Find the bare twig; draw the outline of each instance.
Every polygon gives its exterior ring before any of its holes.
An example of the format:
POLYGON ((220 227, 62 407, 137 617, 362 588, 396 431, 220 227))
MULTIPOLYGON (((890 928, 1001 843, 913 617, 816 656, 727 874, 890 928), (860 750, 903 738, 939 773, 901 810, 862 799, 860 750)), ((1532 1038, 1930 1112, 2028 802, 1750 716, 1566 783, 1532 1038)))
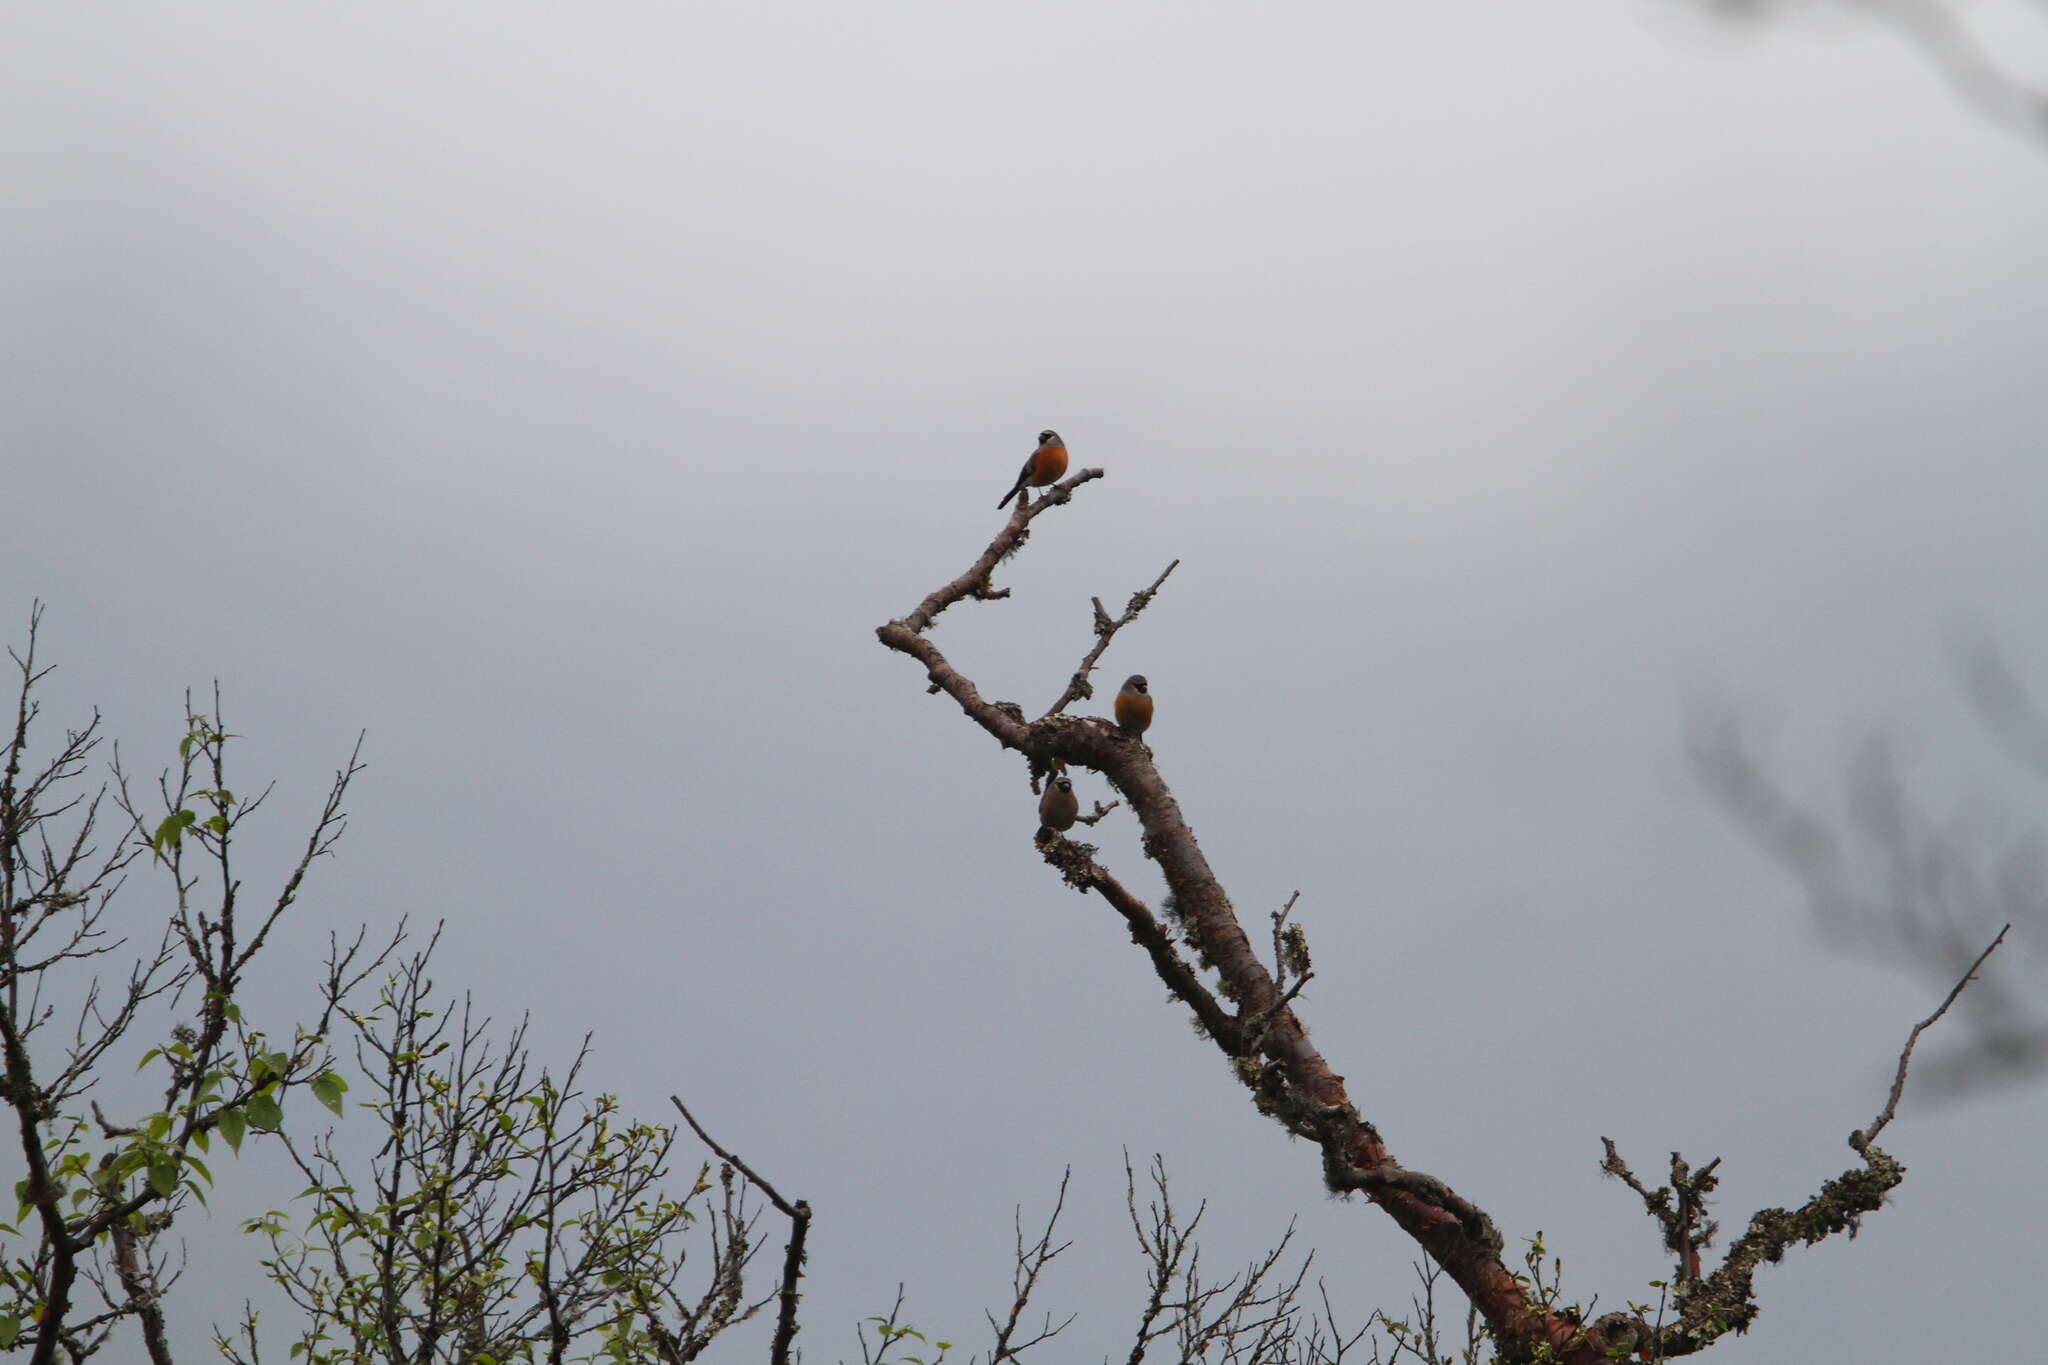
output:
POLYGON ((1272 914, 1272 941, 1274 960, 1274 978, 1276 986, 1288 987, 1273 1009, 1289 1005, 1313 975, 1306 934, 1300 924, 1289 924, 1288 920, 1300 898, 1300 892, 1296 889, 1281 908, 1272 914), (1289 987, 1289 976, 1296 978, 1289 987))
MULTIPOLYGON (((1897 746, 1878 730, 1859 743, 1843 777, 1843 816, 1835 822, 1791 799, 1770 769, 1755 735, 1730 705, 1695 706, 1689 725, 1692 763, 1699 778, 1726 812, 1804 887, 1814 924, 1832 944, 1873 956, 1946 988, 2000 926, 2011 922, 2022 936, 2048 900, 2038 839, 2003 837, 1978 819, 1942 819, 1924 808, 1901 773, 1897 746)), ((1951 1099, 1962 1091, 2030 1077, 2048 1067, 2048 1020, 2034 994, 2015 988, 1999 973, 1966 994, 1955 1011, 1965 1039, 1922 1061, 1922 1088, 1951 1099)), ((2014 725, 1991 721, 2009 753, 2021 743, 2014 725)), ((1982 692, 1986 665, 1979 659, 1967 685, 1982 692)), ((2009 711, 2028 704, 2004 695, 1999 703, 2009 711)), ((2018 686, 2008 675, 1998 687, 2018 686)))
POLYGON ((1154 1194, 1143 1217, 1137 1209, 1135 1174, 1125 1153, 1127 1212, 1147 1264, 1148 1293, 1127 1365, 1142 1362, 1152 1341, 1173 1338, 1181 1362, 1218 1361, 1257 1365, 1323 1365, 1340 1359, 1347 1340, 1353 1345, 1362 1333, 1346 1338, 1329 1316, 1330 1342, 1323 1341, 1315 1316, 1301 1313, 1300 1294, 1314 1255, 1307 1255, 1291 1273, 1281 1268, 1296 1231, 1292 1221, 1270 1249, 1218 1283, 1205 1279, 1196 1235, 1207 1207, 1201 1204, 1184 1225, 1173 1205, 1163 1160, 1155 1155, 1148 1173, 1154 1194))
POLYGON ((703 1143, 722 1160, 730 1163, 764 1194, 779 1211, 790 1217, 795 1217, 795 1205, 783 1198, 766 1180, 753 1170, 738 1156, 728 1151, 711 1138, 677 1096, 671 1095, 671 1102, 703 1143))
POLYGON ((1096 642, 1081 660, 1062 695, 1047 711, 1046 715, 1060 714, 1071 703, 1092 698, 1093 690, 1089 675, 1117 632, 1132 622, 1149 604, 1180 561, 1176 559, 1146 588, 1133 594, 1121 616, 1111 619, 1099 598, 1091 598, 1093 629, 1097 637, 1096 642))
POLYGON ((1058 1335, 1075 1320, 1073 1314, 1055 1326, 1048 1313, 1036 1333, 1020 1340, 1015 1333, 1045 1267, 1072 1244, 1068 1241, 1053 1246, 1052 1237, 1062 1212, 1071 1174, 1071 1166, 1064 1171, 1052 1211, 1041 1234, 1030 1245, 1026 1243, 1021 1223, 1021 1207, 1013 1217, 1015 1241, 1012 1304, 1005 1318, 999 1321, 992 1313, 985 1315, 996 1334, 988 1365, 997 1365, 1017 1359, 1026 1351, 1058 1335))
POLYGON ((702 1142, 723 1160, 737 1169, 790 1220, 791 1226, 778 1293, 778 1312, 775 1332, 771 1342, 771 1362, 775 1365, 789 1365, 793 1340, 799 1330, 797 1311, 801 1296, 797 1286, 807 1256, 806 1242, 813 1211, 806 1200, 788 1201, 768 1182, 736 1155, 729 1152, 713 1140, 677 1096, 671 1095, 671 1102, 702 1142))
POLYGON ((1641 1184, 1620 1155, 1613 1141, 1603 1136, 1604 1155, 1600 1171, 1621 1181, 1641 1198, 1648 1212, 1662 1227, 1666 1248, 1677 1257, 1676 1282, 1681 1285, 1700 1279, 1699 1248, 1709 1245, 1718 1227, 1704 1217, 1709 1197, 1718 1184, 1716 1173, 1721 1159, 1717 1157, 1695 1173, 1679 1152, 1671 1153, 1671 1184, 1651 1192, 1641 1184))
POLYGON ((1106 804, 1099 801, 1095 802, 1093 813, 1076 816, 1077 823, 1094 826, 1120 806, 1122 802, 1114 800, 1106 804))
MULTIPOLYGON (((1778 1261, 1794 1243, 1812 1243, 1839 1232, 1855 1235, 1862 1217, 1881 1208, 1887 1195, 1904 1179, 1905 1167, 1875 1145, 1875 1139, 1894 1117, 1915 1044, 1921 1033, 1942 1017, 2006 935, 2002 929, 1933 1013, 1914 1027, 1904 1046, 1885 1107, 1867 1130, 1857 1130, 1847 1139, 1864 1163, 1828 1181, 1797 1209, 1766 1208, 1753 1214, 1744 1233, 1731 1244, 1719 1269, 1676 1286, 1677 1320, 1656 1330, 1652 1344, 1660 1359, 1699 1352, 1730 1330, 1745 1331, 1757 1312, 1752 1280, 1761 1263, 1778 1261)), ((1699 1174, 1710 1175, 1712 1165, 1699 1174)))
POLYGON ((1934 1012, 1913 1027, 1900 1053, 1895 1074, 1885 1105, 1869 1127, 1852 1132, 1848 1140, 1850 1146, 1860 1154, 1866 1153, 1884 1129, 1893 1119, 1905 1085, 1912 1054, 1922 1033, 1945 1015, 1987 960, 2005 939, 2012 926, 2007 924, 1975 960, 1934 1012))
POLYGON ((994 540, 966 572, 926 597, 910 615, 897 622, 913 633, 924 633, 944 610, 968 595, 981 600, 995 600, 1008 596, 1008 589, 993 589, 990 580, 995 566, 1019 550, 1028 538, 1029 523, 1054 506, 1065 505, 1077 487, 1104 476, 1102 468, 1086 468, 1057 483, 1035 502, 1020 501, 994 540))

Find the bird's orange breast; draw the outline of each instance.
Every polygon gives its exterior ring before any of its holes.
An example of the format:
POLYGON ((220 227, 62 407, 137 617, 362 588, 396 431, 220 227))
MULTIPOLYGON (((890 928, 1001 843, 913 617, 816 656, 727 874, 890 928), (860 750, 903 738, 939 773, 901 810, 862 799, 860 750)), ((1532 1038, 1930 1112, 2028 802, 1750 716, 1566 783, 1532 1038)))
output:
POLYGON ((1115 700, 1114 709, 1116 721, 1121 729, 1139 734, 1149 727, 1153 713, 1153 700, 1148 696, 1131 693, 1119 693, 1115 700))
POLYGON ((1068 464, 1068 452, 1063 445, 1042 446, 1034 453, 1030 483, 1034 486, 1045 486, 1058 480, 1066 471, 1068 464))

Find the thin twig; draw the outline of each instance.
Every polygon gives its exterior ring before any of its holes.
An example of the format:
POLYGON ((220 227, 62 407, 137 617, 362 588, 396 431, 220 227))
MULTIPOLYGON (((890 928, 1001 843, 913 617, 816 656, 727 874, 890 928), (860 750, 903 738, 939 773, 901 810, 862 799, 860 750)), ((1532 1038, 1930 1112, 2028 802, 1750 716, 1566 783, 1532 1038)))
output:
MULTIPOLYGON (((1293 957, 1306 954, 1290 954, 1289 949, 1289 937, 1286 923, 1300 897, 1300 891, 1295 890, 1284 905, 1272 914, 1272 940, 1274 967, 1274 979, 1276 987, 1286 987, 1293 957)), ((1306 945, 1297 925, 1293 938, 1304 950, 1306 945)), ((1305 967, 1298 975, 1306 977, 1305 967)))
POLYGON ((1061 713, 1071 703, 1091 697, 1093 693, 1089 675, 1117 632, 1130 623, 1148 606, 1166 579, 1181 562, 1175 558, 1148 587, 1134 594, 1121 617, 1111 619, 1099 598, 1091 598, 1096 643, 1083 657, 1062 695, 1045 714, 1049 716, 1061 713))
POLYGON ((1053 1210, 1042 1233, 1035 1242, 1027 1246, 1021 1227, 1021 1207, 1013 1215, 1016 1246, 1013 1276, 1013 1302, 1005 1320, 998 1322, 993 1314, 984 1313, 996 1334, 989 1365, 1015 1360, 1031 1348, 1059 1334, 1074 1321, 1074 1314, 1055 1327, 1048 1314, 1036 1335, 1022 1340, 1016 1340, 1017 1327, 1045 1266, 1071 1246, 1071 1241, 1053 1245, 1052 1238, 1063 1209, 1071 1175, 1070 1166, 1063 1174, 1053 1210))
MULTIPOLYGON (((910 615, 890 624, 904 627, 911 635, 922 634, 945 609, 966 596, 981 600, 996 600, 1008 596, 1008 589, 993 589, 990 579, 995 566, 1017 551, 1028 536, 1028 524, 1051 506, 1067 504, 1075 487, 1104 476, 1103 468, 1084 468, 1051 488, 1038 500, 1027 505, 1021 501, 1007 523, 976 562, 962 575, 928 595, 910 615)), ((891 643, 886 633, 883 641, 891 643)))
POLYGON ((672 1095, 670 1100, 702 1142, 721 1159, 733 1165, 767 1196, 779 1211, 790 1217, 795 1217, 795 1207, 778 1193, 772 1185, 754 1171, 738 1156, 728 1151, 711 1138, 677 1096, 672 1095))
POLYGON ((1076 817, 1078 823, 1092 827, 1115 810, 1122 804, 1120 800, 1113 800, 1106 804, 1096 801, 1093 813, 1076 817))
POLYGON ((782 1278, 778 1292, 778 1311, 776 1328, 771 1344, 771 1365, 789 1365, 793 1340, 799 1329, 796 1314, 801 1295, 796 1287, 807 1255, 806 1242, 813 1211, 806 1200, 788 1201, 768 1182, 736 1155, 726 1150, 712 1139, 677 1096, 672 1095, 670 1100, 703 1143, 724 1161, 737 1169, 791 1221, 791 1236, 786 1246, 782 1278))
POLYGON ((1921 1034, 1944 1016, 1989 957, 2003 942, 2012 927, 2008 922, 1976 959, 1934 1012, 1914 1026, 1902 1050, 1885 1106, 1869 1128, 1855 1131, 1848 1138, 1849 1145, 1860 1154, 1866 1154, 1884 1129, 1893 1119, 1904 1088, 1912 1055, 1921 1034))

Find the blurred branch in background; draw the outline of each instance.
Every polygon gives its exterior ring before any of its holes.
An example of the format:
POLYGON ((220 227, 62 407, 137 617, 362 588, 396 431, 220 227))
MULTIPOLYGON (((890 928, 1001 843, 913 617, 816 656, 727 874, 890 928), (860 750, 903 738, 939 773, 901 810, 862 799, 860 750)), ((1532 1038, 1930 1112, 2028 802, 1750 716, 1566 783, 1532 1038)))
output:
MULTIPOLYGON (((1945 985, 1966 967, 2003 924, 2011 923, 2018 960, 2007 972, 1985 977, 1956 1009, 1968 1035, 1924 1062, 1924 1093, 1939 1101, 2032 1078, 2048 1068, 2048 1010, 2014 973, 2039 972, 2048 933, 2048 848, 2038 827, 2017 822, 1985 801, 1964 801, 1949 816, 1936 815, 1915 788, 1896 740, 1880 728, 1863 739, 1843 768, 1838 812, 1823 812, 1792 797, 1767 756, 1757 724, 1728 703, 1695 704, 1687 726, 1691 768, 1708 792, 1762 849, 1800 882, 1816 927, 1831 946, 1945 985)), ((1965 690, 1998 748, 2030 775, 2048 782, 2048 719, 1991 642, 1974 636, 1957 647, 1957 662, 1965 690)))
POLYGON ((1971 106, 1988 118, 2024 136, 2048 143, 2048 83, 2023 71, 2019 63, 1984 36, 1985 10, 2006 11, 2038 29, 2038 49, 2048 55, 2048 6, 2039 1, 1986 6, 1933 0, 1688 0, 1697 7, 1731 22, 1758 22, 1793 16, 1860 15, 1890 26, 1915 46, 1971 106))
POLYGON ((1955 661, 1968 699, 1998 741, 2000 750, 2035 778, 2048 782, 2048 714, 1993 640, 1979 631, 1960 635, 1954 646, 1955 661))

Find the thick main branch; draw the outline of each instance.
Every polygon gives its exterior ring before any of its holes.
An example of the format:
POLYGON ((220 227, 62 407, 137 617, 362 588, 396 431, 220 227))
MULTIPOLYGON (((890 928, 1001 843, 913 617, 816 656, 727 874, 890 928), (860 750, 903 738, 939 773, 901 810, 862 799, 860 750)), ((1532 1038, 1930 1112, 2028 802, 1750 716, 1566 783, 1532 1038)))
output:
POLYGON ((993 569, 1022 545, 1030 521, 1102 471, 1084 470, 1013 515, 969 570, 927 596, 913 612, 878 629, 881 643, 922 663, 933 691, 943 691, 1004 747, 1020 751, 1041 771, 1056 765, 1097 770, 1121 793, 1143 829, 1145 851, 1161 868, 1188 941, 1217 978, 1221 1002, 1184 963, 1141 903, 1092 861, 1068 870, 1069 879, 1096 891, 1118 909, 1170 988, 1193 1010, 1263 1110, 1293 1132, 1319 1143, 1330 1188, 1366 1191, 1466 1291, 1505 1346, 1547 1347, 1564 1360, 1598 1360, 1577 1325, 1536 1305, 1501 1259, 1501 1237, 1488 1217, 1437 1179, 1403 1168, 1351 1101, 1343 1079, 1322 1056, 1255 950, 1148 747, 1104 718, 1051 713, 1032 723, 1016 703, 991 700, 937 648, 927 633, 940 612, 964 598, 999 599, 1008 593, 992 586, 993 569))
POLYGON ((1096 640, 1058 704, 1033 722, 1015 702, 991 700, 935 646, 927 633, 940 613, 965 597, 995 601, 1008 595, 992 583, 993 570, 1024 544, 1030 522, 1103 472, 1090 468, 1053 487, 1038 502, 1022 503, 968 571, 927 596, 912 613, 877 630, 881 643, 922 663, 932 692, 944 692, 1004 747, 1024 754, 1035 777, 1062 767, 1093 769, 1114 785, 1141 824, 1144 853, 1159 865, 1186 942, 1217 981, 1212 989, 1150 909, 1096 861, 1093 847, 1046 833, 1040 848, 1071 885, 1099 894, 1120 914, 1163 982, 1194 1014, 1260 1108, 1291 1132, 1318 1143, 1329 1189, 1365 1192, 1463 1289, 1487 1323, 1505 1361, 1544 1359, 1570 1365, 1591 1365, 1633 1351, 1669 1356, 1694 1353, 1755 1318, 1753 1274, 1760 1262, 1779 1260, 1790 1246, 1854 1228, 1902 1180, 1905 1169, 1873 1144, 1894 1111, 1914 1042, 1946 1010, 1988 956, 1980 957, 1939 1010, 1915 1029, 1901 1056, 1892 1094, 1876 1122, 1850 1139, 1864 1164, 1828 1182, 1798 1209, 1758 1211, 1715 1271, 1702 1276, 1699 1253, 1715 1230, 1703 1213, 1718 1161, 1695 1173, 1674 1155, 1674 1190, 1651 1193, 1635 1180, 1610 1143, 1603 1169, 1626 1180, 1663 1224, 1679 1263, 1678 1321, 1656 1330, 1625 1314, 1609 1314, 1588 1328, 1573 1310, 1554 1310, 1502 1262, 1502 1236, 1486 1213, 1433 1176, 1401 1166, 1351 1100, 1345 1082, 1310 1040, 1292 1005, 1300 983, 1285 991, 1259 957, 1146 744, 1105 718, 1064 715, 1065 705, 1088 696, 1087 676, 1115 634, 1151 600, 1167 574, 1136 595, 1119 620, 1095 603, 1096 640))

